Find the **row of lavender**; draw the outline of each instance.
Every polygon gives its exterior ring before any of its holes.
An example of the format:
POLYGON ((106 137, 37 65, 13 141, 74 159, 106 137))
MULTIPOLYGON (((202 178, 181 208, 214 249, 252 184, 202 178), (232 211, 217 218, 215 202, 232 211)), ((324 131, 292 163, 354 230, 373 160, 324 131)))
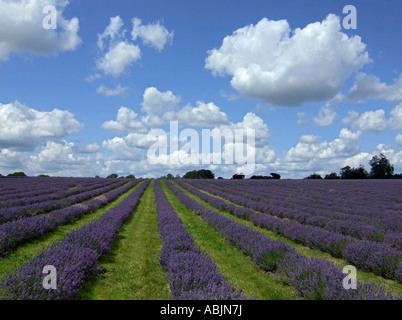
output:
POLYGON ((171 297, 176 300, 233 300, 246 299, 245 295, 227 282, 222 274, 218 271, 216 266, 209 256, 196 245, 192 237, 186 230, 182 222, 167 199, 165 194, 160 185, 159 180, 156 180, 154 187, 156 198, 158 225, 162 242, 162 249, 160 257, 161 266, 165 269, 169 283, 170 283, 171 297))
MULTIPOLYGON (((402 253, 395 249, 385 245, 370 241, 361 241, 351 237, 343 235, 317 227, 302 224, 295 221, 278 218, 265 213, 254 212, 252 203, 246 203, 247 207, 240 207, 209 195, 181 181, 180 185, 201 198, 213 206, 221 210, 225 210, 240 218, 248 220, 255 225, 278 233, 298 243, 309 246, 308 247, 330 253, 333 257, 343 258, 357 267, 384 277, 402 282, 402 253)), ((245 203, 239 200, 236 196, 220 193, 219 196, 225 196, 231 201, 235 203, 244 205, 245 203)), ((209 193, 215 191, 206 188, 209 193)))
POLYGON ((21 218, 17 220, 8 222, 0 225, 0 256, 26 242, 37 238, 57 229, 60 226, 71 222, 82 217, 82 216, 92 212, 112 201, 138 184, 140 180, 133 181, 119 188, 113 190, 101 196, 87 202, 77 204, 57 210, 52 211, 47 215, 42 215, 33 217, 21 218))
POLYGON ((46 198, 40 202, 24 206, 5 208, 0 208, 0 224, 10 221, 16 220, 22 217, 36 216, 50 211, 60 209, 87 200, 121 186, 132 180, 120 180, 113 183, 108 182, 103 185, 94 187, 80 188, 80 190, 73 189, 74 194, 64 198, 55 200, 45 200, 46 198))
POLYGON ((293 199, 309 201, 326 206, 330 206, 341 202, 345 204, 336 209, 339 211, 353 214, 370 215, 371 211, 370 208, 379 208, 386 212, 391 214, 395 211, 400 212, 402 205, 401 193, 402 189, 402 181, 398 180, 330 180, 323 181, 311 180, 256 180, 230 181, 221 180, 212 182, 219 186, 225 185, 234 189, 241 191, 244 187, 251 188, 255 191, 263 192, 269 196, 269 200, 274 200, 277 193, 280 199, 287 192, 289 201, 293 199))
POLYGON ((186 207, 198 214, 223 236, 228 243, 236 247, 245 254, 251 256, 255 264, 268 271, 275 271, 275 274, 284 282, 295 287, 300 295, 309 299, 342 300, 383 300, 402 299, 402 293, 397 296, 393 296, 389 293, 380 285, 362 282, 357 280, 357 289, 353 290, 347 290, 343 287, 344 273, 329 261, 313 257, 309 258, 297 252, 294 247, 279 241, 271 239, 256 231, 242 224, 236 222, 202 206, 199 202, 195 201, 174 185, 170 181, 166 181, 169 187, 186 207))
MULTIPOLYGON (((401 230, 402 226, 401 215, 402 211, 397 214, 378 212, 373 217, 363 216, 356 214, 344 213, 336 212, 338 206, 325 206, 325 209, 320 207, 316 202, 300 200, 293 192, 281 190, 276 192, 270 188, 266 189, 262 183, 260 188, 252 187, 246 183, 241 191, 227 185, 220 184, 220 186, 202 183, 206 187, 210 190, 215 189, 218 193, 227 197, 234 196, 238 202, 245 206, 252 205, 255 210, 262 212, 270 213, 278 217, 295 220, 301 223, 321 227, 327 230, 354 237, 361 240, 368 240, 386 244, 399 250, 402 248, 402 237, 401 230)), ((333 197, 326 194, 327 199, 333 197)), ((313 190, 312 190, 313 193, 319 193, 313 190)))
POLYGON ((67 234, 60 242, 54 244, 42 251, 38 255, 16 270, 14 274, 9 274, 0 283, 1 300, 61 300, 74 299, 84 283, 97 269, 98 260, 109 253, 110 248, 122 225, 130 216, 135 209, 150 180, 146 180, 121 203, 110 210, 97 220, 90 223, 79 229, 67 234), (45 266, 54 266, 57 272, 57 289, 48 290, 43 287, 43 270, 45 266))
POLYGON ((14 198, 18 198, 22 194, 28 196, 34 196, 49 193, 49 189, 66 190, 79 185, 86 186, 98 182, 92 178, 79 178, 57 177, 48 178, 32 177, 14 177, 10 178, 2 177, 0 180, 0 201, 3 201, 14 198))
POLYGON ((2 200, 0 204, 0 208, 16 207, 20 206, 24 206, 35 203, 45 201, 51 200, 62 199, 75 194, 89 190, 105 186, 116 183, 121 181, 116 179, 115 181, 107 180, 100 180, 92 179, 91 183, 89 181, 84 185, 80 184, 79 187, 75 185, 75 188, 64 188, 60 190, 60 185, 53 186, 49 185, 44 194, 43 191, 39 194, 33 195, 30 192, 28 195, 25 193, 20 193, 18 197, 16 198, 6 200, 2 200))
POLYGON ((335 184, 330 182, 322 183, 308 183, 304 181, 293 181, 251 183, 247 181, 241 186, 235 183, 221 182, 213 182, 218 186, 226 190, 240 194, 252 200, 264 202, 279 211, 281 209, 292 210, 291 214, 302 221, 309 220, 314 223, 325 224, 329 221, 336 221, 330 227, 339 230, 345 230, 358 236, 366 236, 360 234, 358 230, 366 229, 370 240, 376 240, 383 241, 385 232, 396 233, 402 231, 402 222, 400 218, 402 213, 402 181, 391 180, 393 181, 376 180, 378 181, 360 181, 361 190, 354 195, 356 183, 352 184, 348 181, 342 181, 335 184), (347 219, 355 223, 348 225, 347 219), (360 225, 353 228, 356 224, 360 225))

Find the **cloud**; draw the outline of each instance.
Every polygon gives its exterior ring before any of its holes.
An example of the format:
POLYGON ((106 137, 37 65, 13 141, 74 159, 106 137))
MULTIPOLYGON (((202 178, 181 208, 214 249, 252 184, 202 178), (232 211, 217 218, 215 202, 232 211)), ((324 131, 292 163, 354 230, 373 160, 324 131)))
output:
POLYGON ((0 1, 0 10, 1 14, 0 23, 0 62, 7 61, 12 53, 20 54, 18 53, 29 52, 38 55, 54 55, 64 51, 73 51, 80 45, 82 41, 78 35, 79 27, 79 20, 75 17, 69 20, 63 17, 63 12, 70 2, 63 0, 31 0, 29 1, 0 1), (43 8, 48 5, 52 5, 56 7, 57 11, 57 25, 55 30, 43 28, 43 21, 47 14, 42 13, 43 8))
POLYGON ((343 119, 342 118, 342 122, 346 124, 351 123, 352 123, 358 119, 359 117, 359 113, 355 111, 352 110, 348 112, 349 116, 343 119))
POLYGON ((374 111, 369 111, 364 113, 357 119, 352 123, 352 127, 359 130, 364 131, 369 131, 376 132, 383 131, 387 126, 387 121, 385 118, 385 111, 381 109, 374 111))
POLYGON ((153 47, 159 51, 163 50, 163 49, 167 43, 172 43, 174 35, 174 31, 170 32, 162 25, 158 22, 153 24, 143 25, 141 20, 135 17, 132 21, 133 27, 131 35, 132 35, 132 40, 135 41, 140 38, 144 44, 153 47))
POLYGON ((402 102, 402 74, 396 79, 395 79, 393 84, 389 85, 380 81, 380 79, 374 75, 364 73, 360 73, 356 75, 353 85, 349 91, 347 95, 343 100, 346 101, 357 101, 362 102, 371 99, 384 99, 391 102, 402 102))
POLYGON ((308 160, 326 159, 343 158, 355 155, 359 152, 361 143, 360 139, 361 131, 353 132, 345 128, 340 130, 339 138, 329 142, 318 142, 316 136, 302 136, 296 146, 291 148, 284 157, 284 160, 288 162, 302 162, 308 160))
POLYGON ((352 110, 348 112, 349 116, 343 119, 342 122, 349 125, 349 127, 353 129, 357 129, 363 131, 380 132, 389 127, 394 130, 402 129, 402 104, 397 106, 390 112, 391 116, 388 121, 385 117, 385 112, 382 108, 374 111, 369 111, 365 112, 361 115, 357 112, 352 110))
POLYGON ((297 115, 298 121, 297 119, 297 124, 300 126, 306 125, 308 124, 308 120, 305 119, 306 114, 304 113, 306 112, 298 112, 297 115))
POLYGON ((402 134, 398 134, 395 139, 397 144, 399 148, 402 148, 402 134))
POLYGON ((137 132, 142 133, 146 132, 146 128, 142 122, 136 119, 138 115, 132 110, 126 107, 121 107, 118 111, 116 118, 116 120, 107 121, 103 123, 102 128, 110 131, 119 132, 137 132))
POLYGON ((393 130, 401 130, 402 128, 402 103, 398 105, 390 112, 391 116, 390 120, 389 121, 390 128, 393 130))
POLYGON ((337 116, 337 114, 331 107, 327 106, 323 106, 320 110, 318 116, 319 117, 314 117, 314 121, 316 125, 321 126, 328 126, 332 125, 337 116))
POLYGON ((1 172, 3 175, 14 172, 24 171, 25 169, 23 161, 24 156, 24 152, 15 151, 8 149, 1 149, 0 147, 0 168, 1 172))
POLYGON ((122 39, 124 36, 126 31, 125 30, 121 30, 124 25, 124 24, 120 16, 115 16, 117 17, 112 17, 111 16, 109 25, 106 28, 102 34, 98 34, 98 41, 97 43, 100 50, 104 50, 104 40, 108 38, 110 42, 115 44, 116 39, 122 39))
POLYGON ((122 41, 110 48, 103 58, 98 61, 96 67, 101 70, 107 75, 111 74, 116 77, 120 75, 125 72, 125 70, 141 57, 141 51, 139 47, 133 44, 126 41, 122 41))
POLYGON ((13 103, 5 104, 0 104, 0 148, 12 148, 16 150, 33 150, 35 147, 48 140, 55 139, 60 139, 72 133, 78 132, 82 128, 82 124, 77 121, 72 113, 56 109, 49 112, 43 112, 29 108, 17 101, 13 103))
MULTIPOLYGON (((141 58, 141 52, 140 48, 127 40, 125 36, 126 30, 122 29, 124 24, 120 16, 110 17, 110 22, 102 34, 98 34, 98 47, 102 53, 105 49, 105 41, 107 44, 107 51, 102 58, 98 59, 96 63, 96 68, 102 71, 106 75, 110 75, 117 77, 126 71, 133 63, 141 58)), ((95 75, 89 77, 92 81, 92 78, 99 78, 95 75)))
POLYGON ((302 29, 297 29, 292 32, 286 20, 272 21, 264 18, 255 25, 251 25, 238 29, 230 36, 225 37, 220 48, 208 51, 205 66, 215 75, 227 75, 232 76, 231 85, 241 93, 249 97, 261 99, 268 103, 284 106, 297 106, 310 101, 322 101, 330 99, 339 93, 348 78, 370 61, 365 45, 358 36, 349 37, 341 31, 340 18, 330 13, 324 21, 310 24, 302 29))
POLYGON ((243 118, 241 122, 235 123, 231 123, 227 125, 223 125, 216 127, 222 131, 227 130, 231 130, 234 134, 236 130, 243 130, 243 133, 246 134, 247 130, 255 130, 255 147, 262 147, 267 145, 268 141, 271 136, 268 126, 264 123, 263 119, 251 112, 248 112, 243 118))
POLYGON ((97 143, 93 143, 91 144, 82 146, 78 148, 78 152, 81 153, 87 153, 87 154, 99 152, 100 150, 100 148, 98 144, 97 143))
POLYGON ((188 105, 181 109, 178 113, 178 121, 183 122, 193 127, 210 127, 228 123, 228 119, 226 114, 220 110, 218 106, 211 102, 210 103, 206 103, 199 101, 197 103, 197 107, 193 107, 188 105))
POLYGON ((175 113, 178 109, 181 98, 176 96, 170 91, 161 92, 156 87, 150 87, 145 90, 143 97, 142 108, 141 110, 146 113, 146 116, 142 117, 142 121, 149 126, 159 126, 168 122, 174 118, 175 113))
POLYGON ((100 94, 104 94, 107 97, 112 96, 116 96, 123 95, 126 93, 127 89, 127 87, 121 87, 120 84, 115 88, 117 89, 111 89, 106 86, 103 85, 97 88, 96 93, 100 94))
POLYGON ((318 138, 317 136, 311 135, 302 135, 299 140, 300 143, 307 144, 313 144, 317 142, 318 138))
MULTIPOLYGON (((110 17, 109 25, 105 28, 104 32, 98 35, 98 40, 97 45, 101 52, 107 51, 96 63, 96 68, 102 71, 106 75, 110 75, 117 77, 124 73, 132 64, 141 58, 142 54, 140 47, 127 39, 126 34, 127 30, 123 29, 124 23, 120 16, 110 17)), ((153 47, 159 51, 161 51, 167 43, 171 43, 173 38, 173 32, 169 33, 165 27, 159 23, 143 25, 140 19, 134 17, 133 21, 132 40, 134 41, 140 38, 144 44, 153 47)), ((87 78, 90 81, 99 77, 94 75, 87 78)))
POLYGON ((56 176, 93 176, 101 170, 102 164, 102 154, 96 153, 95 149, 100 148, 95 144, 89 145, 82 147, 77 147, 74 143, 65 141, 48 141, 41 149, 39 153, 26 157, 24 164, 27 169, 31 172, 44 173, 56 176))

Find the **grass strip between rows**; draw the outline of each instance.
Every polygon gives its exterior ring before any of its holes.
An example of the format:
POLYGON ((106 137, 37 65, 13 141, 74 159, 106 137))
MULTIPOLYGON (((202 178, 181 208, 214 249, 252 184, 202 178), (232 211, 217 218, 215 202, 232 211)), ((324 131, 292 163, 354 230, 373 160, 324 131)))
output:
POLYGON ((165 277, 165 273, 159 263, 158 258, 162 244, 159 235, 155 198, 153 190, 155 181, 152 181, 144 193, 134 213, 125 223, 122 227, 119 234, 115 240, 108 255, 100 260, 99 264, 102 268, 103 272, 93 275, 90 279, 84 286, 79 293, 76 298, 83 300, 169 300, 169 285, 165 277))

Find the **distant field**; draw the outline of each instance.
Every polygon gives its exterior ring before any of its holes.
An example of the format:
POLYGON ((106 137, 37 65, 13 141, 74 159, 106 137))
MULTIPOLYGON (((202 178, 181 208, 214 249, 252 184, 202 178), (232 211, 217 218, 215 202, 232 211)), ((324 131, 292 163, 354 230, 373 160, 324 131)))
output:
POLYGON ((232 300, 245 299, 268 300, 307 300, 402 299, 402 180, 169 180, 135 179, 2 177, 0 181, 0 296, 2 300, 32 299, 93 300, 232 300))

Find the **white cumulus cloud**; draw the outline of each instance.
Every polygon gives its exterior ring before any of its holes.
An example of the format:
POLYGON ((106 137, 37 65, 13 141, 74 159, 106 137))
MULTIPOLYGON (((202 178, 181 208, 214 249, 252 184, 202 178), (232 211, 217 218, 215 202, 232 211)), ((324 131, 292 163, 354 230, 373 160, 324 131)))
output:
POLYGON ((402 103, 398 105, 391 111, 391 117, 389 121, 390 127, 390 128, 394 130, 398 130, 402 129, 402 103))
POLYGON ((211 102, 210 103, 206 103, 199 101, 197 103, 197 107, 193 107, 188 105, 181 109, 178 115, 178 120, 187 124, 194 127, 210 127, 228 123, 228 118, 226 114, 220 110, 218 106, 211 102))
POLYGON ((314 117, 314 121, 316 125, 321 126, 329 126, 333 123, 337 116, 337 113, 329 106, 322 106, 320 110, 318 116, 319 117, 314 117))
POLYGON ((220 48, 208 51, 205 67, 210 70, 216 75, 228 75, 232 77, 231 84, 234 88, 244 95, 264 100, 265 102, 285 106, 297 106, 310 101, 322 101, 330 99, 339 93, 348 78, 370 61, 365 45, 358 36, 349 37, 342 32, 339 18, 331 13, 324 21, 310 24, 303 29, 297 28, 292 32, 286 20, 272 21, 264 18, 255 25, 250 25, 236 30, 232 35, 225 37, 220 48))
POLYGON ((110 48, 110 49, 105 55, 104 57, 100 59, 97 63, 97 68, 102 71, 107 75, 111 74, 116 77, 120 75, 130 66, 141 57, 141 51, 139 47, 133 44, 126 41, 122 41, 110 48))
POLYGON ((137 18, 132 19, 133 26, 132 33, 131 33, 133 41, 136 41, 139 37, 144 44, 153 47, 159 51, 163 50, 163 49, 167 43, 171 44, 173 40, 174 32, 169 32, 166 27, 162 25, 158 22, 153 24, 143 25, 141 19, 137 18))
POLYGON ((144 125, 141 121, 135 119, 139 116, 132 110, 126 107, 120 107, 115 120, 106 121, 102 126, 102 128, 110 131, 119 132, 143 132, 147 131, 144 125))
POLYGON ((65 51, 70 51, 74 50, 80 45, 82 41, 78 35, 79 27, 79 20, 75 17, 68 20, 63 16, 63 12, 69 4, 69 1, 63 0, 36 0, 14 1, 8 1, 2 0, 0 4, 0 62, 7 61, 12 53, 20 54, 18 53, 29 52, 38 55, 53 55, 65 51), (57 20, 56 29, 47 29, 43 28, 43 21, 48 13, 43 14, 43 8, 48 5, 53 5, 57 10, 57 20))
POLYGON ((142 108, 141 110, 147 114, 143 118, 142 116, 142 121, 149 126, 158 126, 163 124, 173 119, 178 109, 181 98, 176 96, 170 91, 161 92, 156 87, 150 87, 145 90, 143 97, 142 108))
POLYGON ((344 99, 348 101, 365 101, 369 99, 384 99, 391 102, 402 102, 402 74, 396 79, 395 79, 393 84, 389 85, 381 81, 377 76, 370 74, 363 73, 359 73, 355 78, 353 85, 349 91, 348 95, 344 99))
POLYGON ((57 109, 48 112, 44 112, 33 109, 26 106, 17 101, 13 103, 5 104, 0 104, 0 148, 26 149, 31 150, 45 141, 52 139, 60 139, 72 133, 78 132, 83 126, 75 119, 73 114, 68 111, 64 111, 57 109))

